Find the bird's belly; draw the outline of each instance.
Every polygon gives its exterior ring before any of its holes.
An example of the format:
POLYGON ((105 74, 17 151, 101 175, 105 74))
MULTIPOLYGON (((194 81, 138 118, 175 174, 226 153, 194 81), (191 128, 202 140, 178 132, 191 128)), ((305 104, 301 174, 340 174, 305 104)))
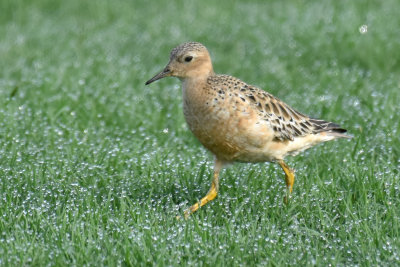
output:
POLYGON ((209 108, 199 109, 192 109, 184 108, 185 117, 190 129, 193 133, 203 145, 220 159, 227 161, 256 162, 275 160, 263 148, 265 144, 272 140, 272 134, 266 126, 256 119, 251 112, 247 113, 242 113, 239 111, 233 112, 222 108, 214 109, 209 108))
POLYGON ((205 111, 205 112, 191 110, 185 112, 185 118, 188 124, 189 128, 197 138, 204 146, 218 157, 226 159, 230 158, 241 149, 232 137, 234 134, 235 130, 231 128, 229 115, 224 111, 214 112, 205 111))

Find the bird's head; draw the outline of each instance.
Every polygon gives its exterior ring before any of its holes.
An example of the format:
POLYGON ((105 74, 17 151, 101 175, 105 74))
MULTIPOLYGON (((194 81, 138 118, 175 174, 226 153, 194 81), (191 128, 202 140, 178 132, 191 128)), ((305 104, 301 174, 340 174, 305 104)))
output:
POLYGON ((170 58, 169 62, 163 70, 157 74, 152 78, 146 82, 146 86, 147 85, 157 80, 167 77, 171 76, 180 78, 182 80, 189 78, 196 78, 207 77, 213 73, 213 69, 211 59, 208 51, 205 46, 199 43, 195 42, 187 42, 189 43, 184 43, 176 47, 172 50, 170 54, 170 58))

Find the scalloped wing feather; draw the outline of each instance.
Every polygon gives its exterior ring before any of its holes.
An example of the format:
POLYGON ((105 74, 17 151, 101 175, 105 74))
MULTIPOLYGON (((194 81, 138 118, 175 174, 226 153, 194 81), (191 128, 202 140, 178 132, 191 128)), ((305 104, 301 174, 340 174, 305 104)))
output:
POLYGON ((292 141, 297 137, 301 137, 322 132, 326 132, 331 135, 339 137, 351 138, 343 133, 347 131, 334 123, 322 120, 313 119, 295 110, 279 99, 259 88, 247 84, 237 78, 227 75, 214 76, 218 80, 229 81, 229 84, 224 83, 224 88, 234 92, 235 97, 249 102, 251 107, 258 112, 259 117, 266 121, 269 126, 273 131, 275 135, 275 139, 281 141, 289 140, 292 141))

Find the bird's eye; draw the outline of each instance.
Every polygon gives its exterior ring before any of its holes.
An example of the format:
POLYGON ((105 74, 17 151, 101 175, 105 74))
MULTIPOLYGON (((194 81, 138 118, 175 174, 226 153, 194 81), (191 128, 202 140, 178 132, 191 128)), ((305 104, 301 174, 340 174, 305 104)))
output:
POLYGON ((192 56, 188 56, 184 58, 185 62, 189 62, 194 58, 192 56))

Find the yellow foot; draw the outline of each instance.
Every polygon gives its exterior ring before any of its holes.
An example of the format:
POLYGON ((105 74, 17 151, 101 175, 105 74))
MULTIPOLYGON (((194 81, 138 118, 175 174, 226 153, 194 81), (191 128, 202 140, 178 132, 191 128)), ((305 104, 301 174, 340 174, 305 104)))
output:
POLYGON ((215 160, 214 171, 213 179, 211 185, 211 186, 207 194, 197 203, 196 203, 189 208, 184 212, 184 218, 187 219, 190 215, 198 210, 198 209, 214 199, 217 195, 218 194, 219 182, 219 172, 223 165, 223 162, 217 159, 215 160))
POLYGON ((215 178, 212 183, 211 187, 209 191, 206 195, 206 196, 201 199, 198 203, 196 203, 189 208, 184 212, 184 216, 186 220, 190 215, 198 210, 198 209, 214 199, 217 195, 218 189, 218 185, 215 184, 215 178))
POLYGON ((184 215, 185 220, 189 218, 188 217, 195 211, 191 211, 190 207, 189 209, 185 210, 184 215))
POLYGON ((289 168, 287 164, 282 160, 278 161, 278 162, 285 173, 285 180, 287 188, 287 193, 285 197, 284 198, 284 203, 287 204, 289 203, 290 196, 292 192, 295 179, 295 174, 293 169, 289 168))
MULTIPOLYGON (((187 220, 188 218, 193 212, 192 213, 190 209, 186 209, 188 210, 185 210, 184 215, 184 219, 187 220)), ((174 218, 179 221, 180 220, 183 218, 179 215, 178 215, 174 218)))

